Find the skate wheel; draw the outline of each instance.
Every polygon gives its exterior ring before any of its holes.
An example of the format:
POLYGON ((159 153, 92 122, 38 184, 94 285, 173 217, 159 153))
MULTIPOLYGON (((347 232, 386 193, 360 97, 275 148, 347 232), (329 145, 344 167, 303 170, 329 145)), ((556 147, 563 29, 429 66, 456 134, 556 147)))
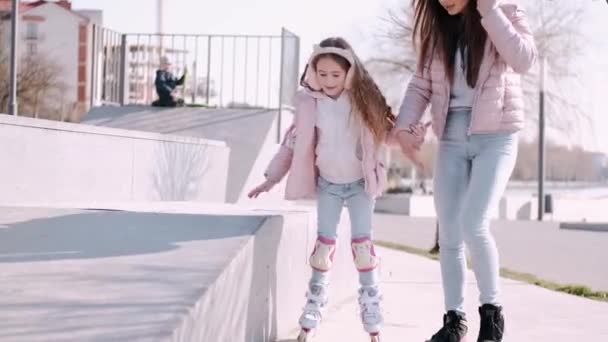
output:
POLYGON ((303 330, 301 330, 297 338, 297 342, 305 342, 309 341, 308 338, 309 333, 303 330))

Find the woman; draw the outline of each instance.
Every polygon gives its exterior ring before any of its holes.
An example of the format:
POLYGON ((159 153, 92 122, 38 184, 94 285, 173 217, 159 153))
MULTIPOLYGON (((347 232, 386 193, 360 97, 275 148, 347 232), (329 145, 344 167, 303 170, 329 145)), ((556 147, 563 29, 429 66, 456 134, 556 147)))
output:
POLYGON ((537 52, 525 14, 519 6, 494 0, 415 0, 414 40, 419 48, 419 66, 408 86, 393 133, 405 154, 411 157, 423 142, 427 126, 418 122, 430 103, 433 129, 440 141, 434 176, 434 196, 439 228, 440 260, 446 312, 443 318, 443 326, 431 337, 430 342, 448 342, 462 341, 467 333, 464 298, 466 268, 464 246, 469 249, 480 295, 481 326, 477 341, 502 341, 504 330, 504 318, 499 296, 499 265, 497 247, 489 229, 489 214, 502 196, 515 164, 517 154, 518 132, 523 128, 523 93, 520 82, 520 74, 526 72, 534 64, 537 52))

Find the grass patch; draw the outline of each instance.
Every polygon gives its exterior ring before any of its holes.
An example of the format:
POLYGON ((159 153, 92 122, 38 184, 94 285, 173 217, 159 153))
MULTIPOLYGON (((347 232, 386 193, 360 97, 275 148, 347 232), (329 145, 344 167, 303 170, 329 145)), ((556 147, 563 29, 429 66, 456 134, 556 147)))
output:
MULTIPOLYGON (((608 292, 600 291, 595 291, 585 286, 572 284, 573 285, 565 285, 541 279, 534 275, 527 273, 513 271, 506 268, 500 268, 500 274, 502 277, 534 285, 554 291, 561 292, 586 298, 599 301, 608 302, 608 292)), ((373 241, 376 245, 408 253, 425 257, 434 260, 438 260, 439 256, 436 254, 432 254, 427 250, 384 241, 373 241)))
POLYGON ((194 108, 214 108, 217 106, 209 106, 204 104, 200 104, 192 103, 193 104, 188 104, 184 105, 185 107, 194 108))
POLYGON ((505 268, 501 268, 500 275, 506 278, 524 282, 545 288, 551 290, 596 300, 601 301, 608 302, 608 292, 598 291, 594 291, 588 287, 581 285, 571 284, 573 285, 565 285, 541 279, 534 275, 527 273, 516 272, 505 268))

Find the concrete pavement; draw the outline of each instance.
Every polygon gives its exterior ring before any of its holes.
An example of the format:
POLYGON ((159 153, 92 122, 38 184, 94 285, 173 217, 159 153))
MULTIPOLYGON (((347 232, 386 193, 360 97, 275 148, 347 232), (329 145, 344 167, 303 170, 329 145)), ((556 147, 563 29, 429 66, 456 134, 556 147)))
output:
MULTIPOLYGON (((533 274, 542 279, 562 284, 572 284, 585 285, 597 291, 608 291, 608 268, 606 264, 608 260, 608 232, 600 232, 560 229, 558 222, 514 221, 492 221, 491 228, 494 234, 500 254, 501 266, 514 271, 533 274)), ((375 222, 375 239, 387 241, 428 250, 432 247, 435 237, 435 219, 376 213, 374 218, 375 222)))
MULTIPOLYGON (((297 320, 304 301, 304 287, 311 269, 305 263, 314 239, 311 218, 305 209, 288 206, 272 210, 209 204, 182 203, 102 204, 91 203, 74 207, 95 208, 99 210, 48 208, 0 208, 0 342, 75 341, 131 342, 136 341, 188 341, 233 342, 292 341, 297 334, 297 320), (283 215, 283 220, 268 221, 269 216, 283 215)), ((502 280, 503 296, 507 319, 506 342, 548 341, 563 342, 579 339, 594 341, 608 340, 608 303, 593 301, 509 280, 502 280)), ((421 257, 383 248, 377 248, 382 260, 380 271, 386 322, 382 341, 423 341, 439 327, 444 309, 438 262, 421 257)), ((315 342, 368 341, 359 321, 356 296, 357 282, 348 245, 348 215, 343 215, 339 245, 330 292, 330 306, 315 342)), ((477 292, 473 275, 469 274, 467 288, 467 311, 469 315, 471 338, 475 337, 477 329, 477 292)))
MULTIPOLYGON (((501 283, 506 319, 506 329, 505 342, 570 342, 574 340, 587 341, 608 341, 608 303, 598 302, 545 289, 511 280, 503 279, 501 283)), ((382 256, 381 283, 384 298, 385 324, 382 335, 382 342, 413 341, 422 342, 429 338, 441 324, 443 309, 443 300, 438 262, 422 257, 378 247, 378 252, 382 256)), ((334 342, 338 341, 359 342, 369 341, 369 337, 363 332, 357 313, 358 306, 355 296, 355 284, 353 284, 353 295, 350 300, 331 304, 324 321, 315 338, 314 342, 334 342)), ((467 302, 466 306, 469 322, 469 341, 475 341, 478 333, 477 290, 473 275, 469 271, 466 292, 467 302)), ((289 336, 281 336, 280 342, 293 341, 298 332, 296 328, 289 336)))

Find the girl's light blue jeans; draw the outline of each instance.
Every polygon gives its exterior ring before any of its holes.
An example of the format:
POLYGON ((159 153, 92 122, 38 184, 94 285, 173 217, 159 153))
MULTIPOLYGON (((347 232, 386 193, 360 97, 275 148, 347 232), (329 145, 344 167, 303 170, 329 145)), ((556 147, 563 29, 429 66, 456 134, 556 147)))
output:
MULTIPOLYGON (((343 207, 347 206, 351 224, 351 239, 366 238, 372 238, 372 220, 375 204, 375 200, 369 195, 365 191, 363 179, 352 183, 342 184, 334 184, 320 177, 318 178, 318 197, 317 206, 318 228, 318 236, 328 239, 337 240, 337 229, 343 207)), ((364 272, 359 272, 359 279, 361 286, 369 287, 377 285, 377 274, 376 270, 364 272)), ((329 283, 328 278, 330 272, 321 272, 313 270, 311 279, 311 283, 316 283, 326 287, 329 283)))

